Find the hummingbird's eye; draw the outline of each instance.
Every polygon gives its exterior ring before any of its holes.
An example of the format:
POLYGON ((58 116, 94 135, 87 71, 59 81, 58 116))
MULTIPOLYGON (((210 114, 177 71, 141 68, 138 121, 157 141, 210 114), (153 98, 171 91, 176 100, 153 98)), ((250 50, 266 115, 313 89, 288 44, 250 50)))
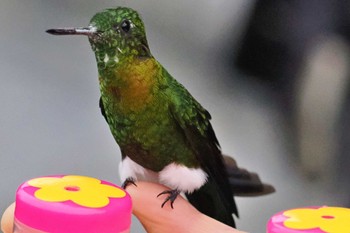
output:
POLYGON ((124 20, 121 24, 120 26, 123 31, 127 33, 128 32, 129 32, 131 28, 131 24, 129 20, 124 20))

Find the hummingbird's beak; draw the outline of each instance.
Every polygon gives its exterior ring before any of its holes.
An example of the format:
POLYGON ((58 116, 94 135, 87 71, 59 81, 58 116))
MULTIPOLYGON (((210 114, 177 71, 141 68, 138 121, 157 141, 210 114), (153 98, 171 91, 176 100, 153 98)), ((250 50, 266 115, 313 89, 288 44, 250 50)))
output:
POLYGON ((50 29, 46 31, 48 33, 54 35, 80 35, 93 36, 96 32, 97 31, 95 27, 93 27, 89 26, 91 27, 87 27, 69 28, 64 28, 50 29))

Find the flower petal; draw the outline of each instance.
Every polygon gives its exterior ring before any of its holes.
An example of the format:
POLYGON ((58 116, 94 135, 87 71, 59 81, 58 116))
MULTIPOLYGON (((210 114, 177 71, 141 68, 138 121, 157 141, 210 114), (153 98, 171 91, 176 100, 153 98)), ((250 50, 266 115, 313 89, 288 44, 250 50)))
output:
POLYGON ((321 220, 322 220, 320 216, 317 212, 317 209, 309 209, 304 208, 306 209, 295 209, 287 211, 286 211, 282 214, 290 218, 284 221, 284 225, 289 228, 294 229, 311 229, 318 228, 320 225, 321 220))
POLYGON ((350 209, 343 208, 337 207, 324 207, 319 209, 322 216, 333 216, 333 218, 325 219, 320 227, 323 231, 331 233, 339 233, 350 232, 350 223, 349 225, 350 219, 350 209))
POLYGON ((28 181, 28 184, 31 186, 39 188, 47 186, 51 186, 54 183, 59 182, 63 179, 59 177, 39 177, 41 178, 36 178, 28 181))
POLYGON ((44 201, 53 202, 62 202, 70 200, 79 205, 86 207, 97 208, 104 207, 108 205, 110 200, 109 198, 121 198, 126 196, 126 192, 117 187, 111 185, 105 184, 101 184, 101 181, 97 179, 89 177, 81 176, 68 175, 63 177, 48 177, 38 178, 28 181, 28 185, 39 188, 35 193, 35 197, 44 201))

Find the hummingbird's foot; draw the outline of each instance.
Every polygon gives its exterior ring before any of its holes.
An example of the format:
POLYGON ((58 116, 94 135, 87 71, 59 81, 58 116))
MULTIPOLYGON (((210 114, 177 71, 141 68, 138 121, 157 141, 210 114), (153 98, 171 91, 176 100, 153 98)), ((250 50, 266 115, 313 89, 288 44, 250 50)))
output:
POLYGON ((169 201, 170 201, 170 205, 172 209, 174 208, 173 205, 174 202, 177 197, 180 193, 180 191, 176 189, 174 190, 166 190, 157 195, 157 197, 162 196, 160 195, 168 194, 167 198, 165 200, 162 204, 161 207, 163 208, 165 204, 169 201))
POLYGON ((123 182, 122 187, 124 189, 126 189, 127 186, 132 185, 136 186, 137 188, 136 182, 135 184, 135 179, 133 177, 129 177, 123 182))

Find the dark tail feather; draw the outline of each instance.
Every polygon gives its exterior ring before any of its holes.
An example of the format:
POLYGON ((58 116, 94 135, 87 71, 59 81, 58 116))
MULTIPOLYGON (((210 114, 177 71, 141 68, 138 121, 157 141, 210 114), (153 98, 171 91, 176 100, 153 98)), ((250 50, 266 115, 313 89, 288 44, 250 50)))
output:
MULTIPOLYGON (((213 179, 209 176, 206 184, 199 189, 190 194, 186 192, 186 197, 193 206, 202 213, 230 226, 235 227, 235 224, 232 213, 238 215, 235 205, 233 210, 229 203, 225 203, 226 198, 223 197, 223 193, 221 193, 220 189, 213 179)), ((234 196, 257 196, 266 195, 275 192, 275 188, 268 184, 262 183, 258 175, 237 166, 236 162, 233 158, 224 155, 224 163, 227 173, 230 186, 234 196)))
POLYGON ((199 189, 190 194, 186 192, 186 196, 188 200, 196 209, 204 214, 213 218, 225 224, 235 228, 235 224, 232 213, 232 209, 230 209, 229 204, 224 201, 225 199, 220 192, 220 190, 209 176, 208 182, 199 189))
POLYGON ((271 185, 262 183, 258 175, 255 173, 250 172, 245 169, 238 167, 234 159, 228 156, 224 155, 224 161, 227 172, 229 178, 229 182, 232 190, 235 196, 257 196, 266 195, 275 192, 275 188, 271 185))

